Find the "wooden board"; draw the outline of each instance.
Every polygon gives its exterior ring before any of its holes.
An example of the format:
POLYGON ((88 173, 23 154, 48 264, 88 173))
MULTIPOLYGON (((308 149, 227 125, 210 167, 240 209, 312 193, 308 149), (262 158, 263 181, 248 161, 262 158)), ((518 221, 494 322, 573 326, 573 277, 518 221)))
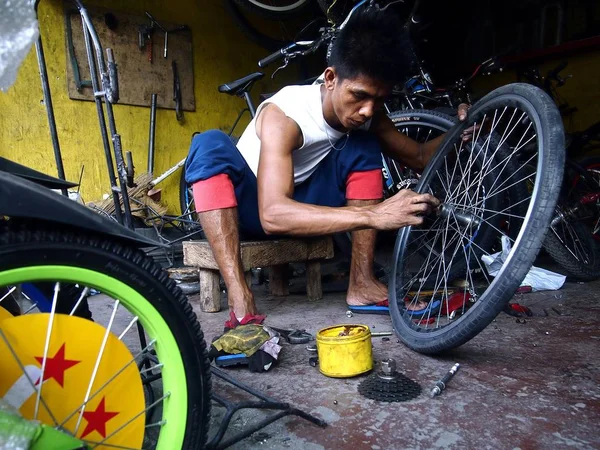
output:
MULTIPOLYGON (((173 97, 173 76, 172 61, 176 61, 181 87, 183 110, 188 111, 195 111, 192 37, 190 30, 168 33, 167 58, 163 58, 164 44, 164 33, 156 27, 153 33, 152 64, 148 59, 148 43, 144 49, 139 49, 138 34, 139 27, 150 25, 149 17, 128 14, 91 6, 88 10, 103 49, 112 48, 118 68, 118 77, 120 92, 119 104, 150 106, 152 92, 158 94, 157 106, 161 108, 175 109, 173 97), (112 30, 108 28, 105 18, 107 13, 111 13, 116 19, 116 27, 112 30)), ((91 80, 80 14, 72 8, 72 3, 65 2, 65 22, 68 18, 71 25, 72 49, 82 80, 91 80)), ((69 51, 69 40, 65 37, 67 49, 67 77, 69 98, 79 100, 93 100, 92 88, 84 86, 78 91, 74 77, 74 70, 69 51)), ((155 17, 162 27, 168 30, 175 29, 181 25, 162 21, 155 17)), ((65 25, 65 33, 68 34, 68 27, 65 25)))
MULTIPOLYGON (((317 259, 333 258, 333 242, 330 236, 320 238, 310 239, 296 239, 269 241, 254 241, 241 243, 241 258, 244 271, 259 267, 267 267, 292 262, 300 262, 317 259)), ((207 241, 183 241, 184 263, 187 266, 218 270, 218 266, 207 241)))

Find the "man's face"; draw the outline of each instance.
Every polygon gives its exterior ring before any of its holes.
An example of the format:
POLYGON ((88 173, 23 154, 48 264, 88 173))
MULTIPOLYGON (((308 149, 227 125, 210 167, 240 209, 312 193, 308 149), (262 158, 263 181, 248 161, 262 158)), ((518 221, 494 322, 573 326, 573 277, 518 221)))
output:
POLYGON ((378 110, 382 109, 385 98, 391 93, 392 87, 385 83, 367 76, 361 75, 351 79, 340 80, 337 76, 332 80, 333 84, 332 97, 333 108, 336 115, 343 127, 350 130, 358 128, 371 118, 378 110))

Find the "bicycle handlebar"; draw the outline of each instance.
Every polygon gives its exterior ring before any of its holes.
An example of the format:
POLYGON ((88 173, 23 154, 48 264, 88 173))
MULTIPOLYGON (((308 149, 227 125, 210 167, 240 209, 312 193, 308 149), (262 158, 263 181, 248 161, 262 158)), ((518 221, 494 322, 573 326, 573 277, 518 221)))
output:
POLYGON ((285 58, 287 53, 295 48, 297 44, 293 43, 289 45, 276 51, 270 55, 262 59, 258 63, 259 67, 263 68, 272 63, 281 59, 285 58))

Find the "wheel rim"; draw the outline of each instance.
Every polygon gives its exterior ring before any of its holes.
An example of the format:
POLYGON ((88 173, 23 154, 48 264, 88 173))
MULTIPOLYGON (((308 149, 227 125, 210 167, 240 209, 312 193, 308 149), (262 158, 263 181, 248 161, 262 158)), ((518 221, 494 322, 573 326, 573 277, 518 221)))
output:
MULTIPOLYGON (((253 4, 258 7, 262 9, 274 12, 289 12, 294 10, 300 7, 308 1, 306 0, 289 0, 289 4, 279 6, 271 4, 274 2, 254 0, 248 0, 253 4)), ((281 0, 276 3, 282 3, 281 0)), ((283 2, 284 3, 288 2, 283 2)))
MULTIPOLYGON (((468 122, 455 131, 453 141, 447 141, 424 173, 416 190, 420 192, 432 192, 441 197, 442 203, 450 203, 446 212, 428 220, 421 229, 405 228, 399 231, 395 249, 396 263, 390 285, 390 309, 395 328, 404 342, 415 349, 415 340, 435 339, 455 328, 467 317, 479 314, 486 298, 494 298, 494 308, 498 313, 502 306, 495 288, 509 267, 517 267, 512 262, 525 234, 532 239, 531 215, 540 207, 540 189, 538 180, 547 177, 548 170, 543 163, 545 152, 542 142, 548 136, 538 136, 541 122, 531 103, 518 95, 505 94, 495 98, 482 108, 474 108, 469 114, 468 122), (480 257, 492 255, 502 241, 512 244, 512 248, 494 278, 486 269, 480 257), (446 249, 442 258, 417 261, 420 238, 446 249), (536 180, 530 195, 506 206, 508 194, 516 186, 522 186, 529 180, 536 180), (459 133, 470 125, 485 123, 466 145, 459 138, 459 133), (486 225, 487 231, 493 237, 483 249, 479 244, 482 223, 486 225), (460 165, 461 154, 480 143, 480 150, 468 153, 467 160, 472 165, 465 167, 460 165), (493 211, 485 206, 485 201, 499 195, 501 207, 493 211), (428 306, 422 315, 416 316, 408 310, 417 307, 417 301, 425 301, 428 306), (511 236, 501 225, 509 216, 512 220, 511 225, 519 230, 511 236), (461 261, 463 265, 462 276, 453 273, 454 280, 449 278, 452 266, 461 261), (471 170, 477 160, 484 170, 474 174, 471 170), (536 168, 536 173, 527 173, 528 164, 536 168), (493 144, 490 134, 498 136, 497 144, 493 144), (434 274, 435 282, 431 283, 429 274, 434 274)), ((529 268, 518 268, 520 279, 503 281, 503 291, 517 287, 529 268)), ((457 337, 453 347, 467 340, 457 337)), ((544 219, 548 223, 550 216, 549 212, 544 219)), ((512 294, 505 296, 505 303, 512 294)))
MULTIPOLYGON (((593 264, 592 254, 590 253, 591 249, 586 249, 586 247, 579 237, 579 231, 567 216, 568 213, 558 206, 556 209, 557 216, 561 218, 556 225, 551 226, 550 230, 562 245, 578 263, 589 265, 593 264)), ((587 231, 584 227, 583 231, 587 231)))
MULTIPOLYGON (((388 179, 384 180, 386 183, 386 197, 396 194, 400 189, 411 189, 417 186, 419 176, 417 173, 404 167, 394 160, 384 156, 384 176, 390 177, 391 183, 388 183, 388 179)), ((420 143, 425 143, 448 131, 451 126, 446 126, 436 123, 427 123, 425 119, 419 118, 419 120, 414 120, 403 121, 395 125, 397 130, 412 139, 420 143)))
MULTIPOLYGON (((162 366, 155 367, 160 373, 163 395, 160 405, 162 409, 162 419, 160 424, 160 431, 155 449, 181 448, 185 433, 187 414, 187 390, 186 377, 182 358, 176 341, 169 327, 160 314, 143 296, 119 280, 92 270, 68 266, 52 265, 50 266, 37 266, 21 268, 0 272, 0 286, 13 286, 25 283, 47 281, 78 284, 101 291, 105 295, 115 298, 142 324, 149 338, 156 341, 153 347, 162 366)), ((125 332, 132 332, 131 321, 129 327, 125 332)))

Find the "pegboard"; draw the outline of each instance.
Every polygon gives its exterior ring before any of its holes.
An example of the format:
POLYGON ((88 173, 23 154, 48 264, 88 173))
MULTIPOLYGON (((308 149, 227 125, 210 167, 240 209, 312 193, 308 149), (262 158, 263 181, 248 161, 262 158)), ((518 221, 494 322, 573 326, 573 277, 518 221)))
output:
MULTIPOLYGON (((174 78, 172 62, 176 62, 180 82, 183 111, 195 111, 192 36, 190 30, 168 32, 167 49, 167 57, 164 59, 164 32, 156 27, 152 34, 152 46, 146 38, 144 48, 140 48, 138 32, 141 26, 148 26, 152 21, 145 15, 133 15, 91 6, 87 11, 93 23, 106 56, 106 48, 112 48, 117 66, 120 96, 118 104, 150 106, 152 93, 158 94, 157 106, 161 108, 175 109, 174 92, 174 78), (151 47, 152 62, 148 61, 151 47)), ((90 84, 90 74, 81 19, 78 11, 73 9, 71 4, 66 2, 64 7, 65 21, 65 32, 68 93, 71 99, 94 101, 93 92, 90 84), (77 69, 83 86, 77 88, 74 74, 77 69), (75 69, 70 55, 73 55, 77 65, 75 69), (71 44, 68 39, 69 33, 72 37, 71 44)), ((182 25, 161 21, 159 17, 153 17, 165 30, 174 30, 182 25)))

